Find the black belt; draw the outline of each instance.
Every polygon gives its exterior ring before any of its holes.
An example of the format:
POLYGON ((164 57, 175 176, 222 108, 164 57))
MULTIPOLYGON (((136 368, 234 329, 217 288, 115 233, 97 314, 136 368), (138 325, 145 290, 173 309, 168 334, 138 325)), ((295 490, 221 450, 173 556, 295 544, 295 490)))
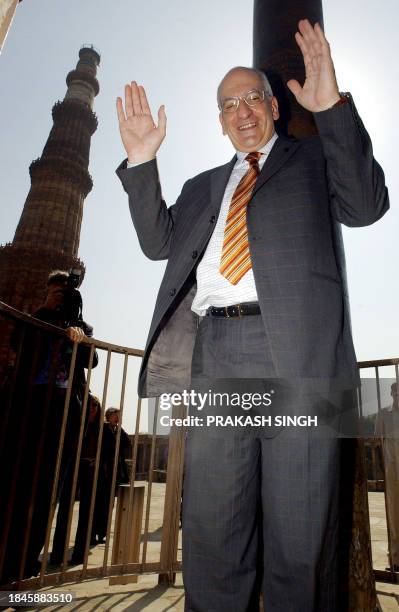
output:
POLYGON ((206 316, 216 317, 233 318, 237 318, 242 316, 253 315, 257 315, 261 313, 260 307, 258 302, 249 302, 247 303, 237 304, 224 307, 212 307, 208 308, 206 312, 206 316))

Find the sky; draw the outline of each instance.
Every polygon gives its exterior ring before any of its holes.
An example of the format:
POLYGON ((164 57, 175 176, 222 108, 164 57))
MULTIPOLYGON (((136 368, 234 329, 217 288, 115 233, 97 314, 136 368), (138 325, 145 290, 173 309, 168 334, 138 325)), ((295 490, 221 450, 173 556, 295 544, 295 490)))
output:
MULTIPOLYGON (((52 124, 51 109, 55 101, 63 99, 66 90, 65 76, 75 67, 82 44, 93 44, 102 56, 97 75, 101 88, 93 106, 100 126, 92 139, 89 169, 95 186, 85 201, 79 255, 86 265, 86 277, 81 289, 84 301, 84 318, 94 326, 95 337, 125 346, 144 348, 157 293, 166 262, 151 262, 142 254, 130 218, 126 196, 114 171, 125 156, 119 136, 115 107, 116 96, 122 95, 124 83, 134 79, 145 86, 155 115, 160 104, 165 104, 168 121, 167 136, 157 157, 164 198, 169 205, 178 197, 184 181, 202 171, 226 162, 233 156, 232 146, 221 133, 215 95, 217 84, 232 65, 252 65, 253 0, 202 0, 198 2, 183 0, 148 0, 144 3, 136 0, 39 0, 24 0, 19 6, 0 58, 0 176, 1 182, 0 245, 12 240, 30 185, 28 167, 32 160, 40 156, 52 124)), ((391 210, 379 223, 366 228, 344 229, 354 340, 358 361, 399 356, 399 330, 397 313, 399 293, 397 265, 399 180, 395 136, 399 90, 397 25, 399 20, 398 0, 325 0, 323 4, 325 31, 330 43, 340 90, 350 91, 373 142, 374 154, 384 170, 391 200, 391 210)), ((138 363, 129 368, 128 400, 133 407, 138 363)), ((115 404, 119 401, 118 384, 112 383, 108 402, 115 404)), ((133 426, 133 410, 129 408, 124 425, 131 430, 133 426)), ((101 364, 92 382, 95 387, 103 371, 101 364)))

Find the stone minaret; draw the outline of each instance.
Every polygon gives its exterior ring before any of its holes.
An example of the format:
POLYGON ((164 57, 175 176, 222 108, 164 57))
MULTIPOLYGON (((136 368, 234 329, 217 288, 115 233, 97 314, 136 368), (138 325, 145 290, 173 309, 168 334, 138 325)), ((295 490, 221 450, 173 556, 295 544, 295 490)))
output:
MULTIPOLYGON (((294 37, 299 19, 306 18, 313 24, 317 21, 323 28, 322 0, 255 0, 254 9, 254 36, 253 40, 254 66, 265 71, 269 78, 274 93, 278 99, 281 117, 277 130, 299 138, 316 134, 316 127, 311 113, 301 107, 286 86, 286 82, 291 78, 295 78, 302 84, 305 78, 303 59, 294 37)), ((376 604, 375 582, 372 567, 369 522, 367 499, 367 483, 365 470, 363 441, 359 440, 343 440, 340 504, 341 540, 339 563, 340 570, 341 600, 338 609, 343 612, 374 612, 376 604)), ((344 265, 340 271, 345 287, 345 299, 348 299, 341 229, 338 223, 334 229, 335 248, 341 250, 340 260, 344 265)))
POLYGON ((51 270, 77 267, 83 270, 83 264, 77 259, 84 200, 92 188, 92 182, 88 169, 91 137, 97 128, 97 119, 92 110, 94 99, 100 90, 96 75, 101 55, 91 46, 83 46, 79 52, 79 60, 75 69, 68 74, 66 80, 68 88, 63 101, 55 104, 52 110, 53 126, 40 158, 30 164, 31 186, 12 243, 0 247, 0 300, 20 310, 30 313, 42 304, 47 276, 51 270))

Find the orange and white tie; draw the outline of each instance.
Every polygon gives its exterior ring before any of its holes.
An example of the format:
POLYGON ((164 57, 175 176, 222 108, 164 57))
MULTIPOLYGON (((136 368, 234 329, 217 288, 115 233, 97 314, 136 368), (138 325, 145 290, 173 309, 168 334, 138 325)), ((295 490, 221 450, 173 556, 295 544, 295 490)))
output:
POLYGON ((244 275, 252 266, 249 249, 246 214, 247 209, 257 177, 260 171, 258 163, 261 153, 257 152, 250 152, 245 159, 250 163, 250 168, 240 181, 233 195, 230 205, 226 221, 220 268, 220 272, 231 284, 236 285, 244 275))

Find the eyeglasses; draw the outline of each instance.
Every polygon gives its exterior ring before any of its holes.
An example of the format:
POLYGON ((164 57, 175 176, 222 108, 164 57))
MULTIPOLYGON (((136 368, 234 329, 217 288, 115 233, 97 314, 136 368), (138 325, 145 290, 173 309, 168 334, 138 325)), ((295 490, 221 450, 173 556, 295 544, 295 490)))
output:
POLYGON ((264 101, 265 97, 265 90, 260 90, 255 89, 248 92, 243 96, 237 96, 224 99, 219 105, 219 109, 224 113, 234 113, 238 109, 240 101, 243 100, 249 107, 255 106, 260 103, 264 101))

